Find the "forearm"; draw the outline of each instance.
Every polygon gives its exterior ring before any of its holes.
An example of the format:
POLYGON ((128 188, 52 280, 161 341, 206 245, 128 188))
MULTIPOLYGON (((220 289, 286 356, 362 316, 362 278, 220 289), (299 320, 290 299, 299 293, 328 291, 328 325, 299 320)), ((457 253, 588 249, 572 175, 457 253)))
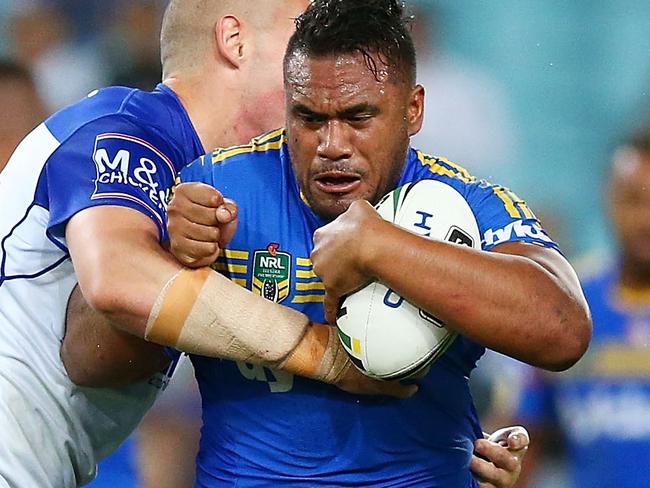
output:
POLYGON ((540 264, 527 257, 497 252, 484 252, 443 242, 424 239, 388 223, 381 226, 381 232, 374 232, 374 242, 369 248, 366 263, 368 274, 380 280, 404 297, 432 314, 463 335, 490 348, 534 365, 550 369, 563 369, 580 356, 585 346, 585 331, 588 315, 583 300, 566 288, 564 282, 540 264))
POLYGON ((134 336, 116 329, 105 317, 89 307, 78 288, 74 289, 69 301, 66 316, 66 331, 61 350, 61 358, 71 380, 77 385, 97 387, 117 387, 146 379, 168 366, 170 359, 164 352, 162 347, 145 341, 134 336))
POLYGON ((158 243, 157 229, 147 217, 129 208, 90 208, 74 218, 68 225, 67 234, 69 247, 81 289, 90 306, 102 314, 112 323, 129 333, 160 345, 171 346, 185 352, 226 359, 246 361, 272 367, 280 367, 290 372, 330 382, 335 381, 345 362, 339 355, 340 349, 328 327, 319 326, 320 334, 314 334, 308 319, 305 315, 257 296, 208 268, 192 271, 182 267, 158 243))

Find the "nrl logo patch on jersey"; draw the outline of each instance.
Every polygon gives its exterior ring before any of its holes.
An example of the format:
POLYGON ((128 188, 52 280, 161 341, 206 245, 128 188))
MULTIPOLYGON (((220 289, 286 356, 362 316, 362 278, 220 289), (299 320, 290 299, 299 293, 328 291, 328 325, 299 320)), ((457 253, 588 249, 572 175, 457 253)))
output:
POLYGON ((291 262, 291 254, 279 251, 279 244, 272 243, 268 245, 266 250, 259 250, 254 252, 254 263, 252 281, 252 291, 257 294, 273 302, 279 303, 288 297, 290 290, 291 262))

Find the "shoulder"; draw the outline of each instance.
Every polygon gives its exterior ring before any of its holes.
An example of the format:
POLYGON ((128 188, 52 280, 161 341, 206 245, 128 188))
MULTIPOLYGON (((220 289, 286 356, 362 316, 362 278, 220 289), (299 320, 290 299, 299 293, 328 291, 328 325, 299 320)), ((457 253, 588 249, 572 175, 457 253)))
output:
POLYGON ((506 211, 511 217, 516 218, 534 219, 535 217, 521 198, 508 188, 476 177, 466 168, 444 157, 428 155, 417 149, 411 149, 408 162, 407 172, 411 172, 413 179, 435 179, 453 187, 463 195, 470 205, 475 206, 488 205, 492 202, 506 211))
POLYGON ((156 139, 172 139, 166 136, 172 120, 177 117, 177 111, 170 105, 168 97, 159 92, 146 92, 141 90, 122 87, 109 87, 92 92, 84 99, 59 111, 46 120, 45 124, 54 137, 62 144, 81 132, 111 133, 127 131, 130 135, 156 139))
POLYGON ((277 174, 283 153, 286 149, 286 135, 284 129, 278 129, 255 138, 248 144, 223 148, 218 148, 204 155, 187 165, 181 172, 182 181, 207 181, 214 175, 223 178, 230 174, 238 178, 247 178, 255 176, 263 178, 273 174, 277 174))

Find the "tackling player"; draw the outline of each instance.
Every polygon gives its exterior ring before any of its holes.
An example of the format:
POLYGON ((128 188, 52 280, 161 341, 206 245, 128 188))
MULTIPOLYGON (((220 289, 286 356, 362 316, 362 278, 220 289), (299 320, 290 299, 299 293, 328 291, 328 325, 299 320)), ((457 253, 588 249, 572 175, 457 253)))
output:
MULTIPOLYGON (((203 398, 204 424, 197 474, 198 486, 256 486, 260 484, 453 487, 478 486, 469 469, 472 444, 481 434, 466 380, 486 346, 548 369, 566 369, 584 353, 590 337, 589 313, 574 272, 524 203, 506 189, 473 179, 465 170, 443 159, 429 157, 407 145, 422 124, 423 89, 415 84, 415 53, 397 1, 356 2, 336 0, 314 3, 300 19, 285 56, 286 128, 259 137, 249 145, 214 151, 182 169, 182 180, 206 182, 239 203, 239 229, 214 268, 258 294, 306 313, 316 322, 324 321, 324 299, 332 322, 340 296, 377 278, 462 334, 419 383, 420 391, 409 400, 355 399, 329 386, 244 362, 220 361, 196 355, 192 357, 203 398), (397 186, 424 178, 445 182, 463 195, 475 213, 483 239, 483 252, 415 236, 381 219, 370 205, 397 186)), ((173 249, 182 260, 208 241, 215 212, 206 201, 219 194, 205 185, 181 186, 169 210, 173 249)), ((166 325, 184 335, 182 321, 166 325)), ((181 293, 181 284, 171 284, 168 293, 181 293)), ((167 344, 179 344, 174 336, 167 344)))
MULTIPOLYGON (((254 6, 244 1, 173 0, 168 10, 161 40, 165 82, 150 92, 113 87, 91 93, 88 98, 50 117, 23 140, 0 175, 0 439, 0 486, 59 488, 82 485, 94 477, 96 462, 110 453, 134 429, 172 369, 157 354, 141 355, 153 370, 168 369, 150 380, 118 388, 92 389, 75 387, 66 373, 60 357, 66 305, 77 279, 91 305, 118 319, 124 328, 142 337, 156 298, 182 267, 159 245, 165 234, 165 199, 178 170, 209 147, 246 139, 276 123, 274 106, 281 92, 280 69, 282 49, 293 30, 293 18, 305 8, 306 1, 264 2, 254 6), (277 69, 259 70, 266 63, 276 63, 277 69)), ((293 350, 309 346, 312 335, 304 336, 307 319, 297 313, 291 315, 252 295, 243 300, 264 317, 276 314, 287 323, 286 339, 271 351, 257 347, 259 338, 230 330, 240 349, 219 350, 217 356, 252 359, 260 349, 260 361, 279 366, 293 350)), ((321 356, 305 358, 305 363, 324 366, 312 375, 356 389, 404 394, 404 387, 369 383, 353 370, 334 341, 330 349, 319 343, 321 356)), ((228 297, 233 284, 213 272, 211 289, 228 297)), ((125 335, 116 354, 125 353, 134 341, 125 335)), ((213 316, 197 318, 198 324, 211 324, 213 316)), ((214 342, 219 348, 232 343, 219 337, 214 342)), ((294 362, 286 366, 298 373, 294 362)))

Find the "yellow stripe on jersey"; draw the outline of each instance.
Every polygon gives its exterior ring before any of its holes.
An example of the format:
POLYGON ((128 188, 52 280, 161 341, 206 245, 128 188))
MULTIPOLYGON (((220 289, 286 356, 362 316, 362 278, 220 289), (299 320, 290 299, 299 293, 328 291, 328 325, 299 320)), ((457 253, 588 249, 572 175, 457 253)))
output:
POLYGON ((451 161, 444 157, 443 157, 436 158, 441 162, 445 163, 454 169, 458 171, 459 174, 464 175, 462 176, 468 180, 466 181, 471 181, 475 179, 469 172, 468 170, 461 166, 451 161))
POLYGON ((509 196, 515 204, 518 209, 523 213, 525 218, 532 219, 536 218, 525 202, 512 191, 510 189, 504 188, 505 191, 509 196))
POLYGON ((272 139, 283 135, 285 129, 283 127, 279 129, 275 130, 268 133, 255 138, 251 142, 251 144, 256 145, 264 144, 272 139))
POLYGON ((321 282, 317 282, 305 283, 299 282, 297 283, 296 284, 296 290, 299 291, 325 290, 325 285, 321 282))
POLYGON ((298 266, 307 267, 312 267, 312 262, 310 259, 304 258, 296 258, 296 263, 298 266))
POLYGON ((226 249, 225 250, 224 254, 226 258, 231 259, 244 260, 248 260, 250 253, 247 251, 242 251, 226 249))
POLYGON ((217 262, 212 266, 216 271, 233 273, 236 274, 247 274, 247 265, 239 265, 233 264, 229 262, 225 263, 226 262, 217 262))
POLYGON ((509 191, 502 187, 498 186, 494 186, 493 190, 495 194, 504 204, 505 209, 512 218, 522 218, 521 214, 515 205, 515 203, 511 197, 509 191))
POLYGON ((324 295, 297 295, 292 299, 292 303, 298 303, 296 304, 305 303, 320 303, 324 302, 324 295))
POLYGON ((306 279, 315 278, 316 276, 313 270, 297 270, 296 273, 296 277, 306 279))
POLYGON ((242 154, 246 154, 256 152, 263 152, 273 150, 279 150, 287 140, 285 136, 279 140, 261 145, 254 145, 252 144, 221 150, 212 154, 212 164, 217 164, 229 158, 242 154))
POLYGON ((468 171, 456 164, 450 162, 444 158, 437 158, 426 155, 420 151, 416 151, 417 156, 422 165, 427 166, 432 173, 453 178, 457 178, 466 183, 473 181, 474 179, 469 173, 468 171))
POLYGON ((231 278, 231 281, 240 286, 244 288, 247 288, 247 280, 244 278, 231 278))

